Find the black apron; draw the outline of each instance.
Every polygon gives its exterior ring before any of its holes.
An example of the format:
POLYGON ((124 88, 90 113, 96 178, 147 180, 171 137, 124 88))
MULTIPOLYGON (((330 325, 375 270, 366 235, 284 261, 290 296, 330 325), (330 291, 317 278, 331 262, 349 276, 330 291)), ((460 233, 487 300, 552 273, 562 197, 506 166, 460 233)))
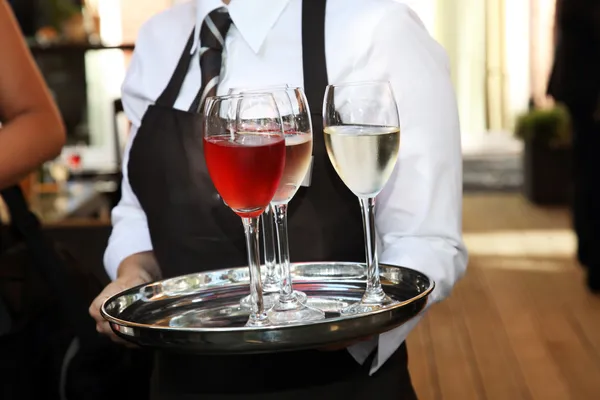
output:
MULTIPOLYGON (((247 265, 247 259, 241 219, 223 204, 210 179, 203 156, 200 114, 173 109, 190 64, 193 36, 190 37, 167 88, 145 114, 130 152, 128 174, 131 186, 147 216, 154 252, 165 278, 201 271, 247 265)), ((361 367, 347 351, 307 351, 262 355, 226 356, 195 356, 158 352, 153 383, 153 399, 271 399, 312 397, 319 399, 363 399, 375 395, 380 399, 416 399, 408 374, 406 348, 404 344, 389 361, 372 377, 368 376, 369 360, 361 367)), ((302 19, 303 60, 305 91, 313 116, 314 139, 313 152, 314 159, 311 188, 301 188, 289 205, 289 232, 291 257, 296 261, 364 261, 363 228, 358 200, 345 186, 333 169, 327 155, 322 130, 321 110, 327 79, 325 52, 325 0, 303 1, 302 19)))

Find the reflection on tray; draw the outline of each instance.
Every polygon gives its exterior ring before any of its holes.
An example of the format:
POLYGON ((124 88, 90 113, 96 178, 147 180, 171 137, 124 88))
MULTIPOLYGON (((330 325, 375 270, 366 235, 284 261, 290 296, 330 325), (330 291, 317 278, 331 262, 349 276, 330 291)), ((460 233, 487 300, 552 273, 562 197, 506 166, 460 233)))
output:
MULTIPOLYGON (((242 327, 246 324, 249 314, 249 309, 241 307, 238 302, 232 305, 226 305, 219 307, 208 309, 193 309, 170 318, 166 318, 159 322, 154 323, 175 328, 194 328, 227 327, 242 327)), ((320 297, 309 297, 307 300, 308 305, 312 307, 316 307, 328 314, 328 318, 340 317, 340 310, 356 302, 346 299, 335 299, 320 297)))
POLYGON ((250 310, 235 306, 226 306, 205 310, 191 310, 185 313, 176 316, 170 319, 168 326, 175 328, 187 328, 230 327, 243 327, 247 322, 250 310))

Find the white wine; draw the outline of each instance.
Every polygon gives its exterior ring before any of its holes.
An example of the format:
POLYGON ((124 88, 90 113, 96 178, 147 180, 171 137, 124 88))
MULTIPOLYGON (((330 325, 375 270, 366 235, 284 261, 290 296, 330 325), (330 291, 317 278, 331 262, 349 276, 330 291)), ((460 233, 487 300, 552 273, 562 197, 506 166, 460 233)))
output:
POLYGON ((332 126, 324 129, 326 147, 330 160, 341 179, 356 196, 364 198, 377 196, 386 184, 392 172, 397 161, 400 143, 400 131, 398 127, 391 127, 356 125, 347 125, 345 126, 332 126))

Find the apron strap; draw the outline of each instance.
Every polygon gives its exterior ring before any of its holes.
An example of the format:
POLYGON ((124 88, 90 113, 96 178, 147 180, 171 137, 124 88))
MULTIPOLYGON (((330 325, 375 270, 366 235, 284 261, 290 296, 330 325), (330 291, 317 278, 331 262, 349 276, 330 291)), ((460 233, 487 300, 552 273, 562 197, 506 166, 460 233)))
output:
POLYGON ((306 97, 312 114, 316 114, 321 115, 322 111, 324 93, 328 82, 325 48, 325 26, 326 6, 327 0, 303 0, 302 5, 302 32, 303 64, 304 84, 306 97))
POLYGON ((172 76, 168 84, 162 93, 156 101, 156 104, 171 108, 173 107, 178 97, 191 63, 192 55, 191 51, 194 41, 195 35, 195 27, 190 35, 190 36, 172 76))

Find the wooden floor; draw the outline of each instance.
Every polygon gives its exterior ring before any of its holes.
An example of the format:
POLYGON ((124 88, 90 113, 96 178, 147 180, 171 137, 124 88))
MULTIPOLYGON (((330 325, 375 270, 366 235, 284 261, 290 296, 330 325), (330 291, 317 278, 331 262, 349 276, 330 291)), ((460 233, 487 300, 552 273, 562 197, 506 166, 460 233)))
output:
POLYGON ((571 232, 569 215, 566 210, 535 208, 516 195, 467 196, 464 202, 464 238, 470 251, 470 261, 467 273, 457 286, 449 299, 433 307, 408 340, 411 375, 420 400, 458 400, 481 399, 516 400, 522 399, 559 400, 600 400, 600 297, 590 295, 585 289, 583 271, 574 260, 575 240, 571 232))

